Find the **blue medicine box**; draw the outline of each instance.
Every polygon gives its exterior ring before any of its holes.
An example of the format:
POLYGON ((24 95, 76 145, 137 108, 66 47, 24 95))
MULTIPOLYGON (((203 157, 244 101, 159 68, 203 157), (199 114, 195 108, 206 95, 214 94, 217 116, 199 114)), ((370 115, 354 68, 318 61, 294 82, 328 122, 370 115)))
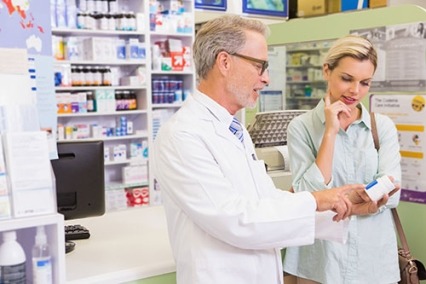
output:
POLYGON ((341 11, 347 11, 352 10, 363 9, 368 8, 368 0, 342 0, 340 1, 341 5, 341 11))

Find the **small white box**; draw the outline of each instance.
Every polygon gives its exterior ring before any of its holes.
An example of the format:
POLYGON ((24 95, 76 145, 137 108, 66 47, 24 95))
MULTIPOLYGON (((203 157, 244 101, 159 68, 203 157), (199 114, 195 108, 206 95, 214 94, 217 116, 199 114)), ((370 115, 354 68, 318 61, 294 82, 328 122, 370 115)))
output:
POLYGON ((77 96, 78 102, 78 109, 80 113, 86 113, 87 111, 87 96, 86 92, 81 92, 77 93, 78 97, 77 96))
POLYGON ((115 39, 110 38, 94 37, 90 37, 84 39, 82 43, 83 58, 87 60, 111 60, 115 59, 115 39))
POLYGON ((130 145, 130 158, 133 159, 141 159, 142 157, 142 143, 136 142, 132 142, 130 145))
POLYGON ((114 90, 105 90, 105 107, 107 112, 114 112, 116 109, 116 105, 115 94, 114 90))
POLYGON ((139 76, 127 76, 125 77, 121 77, 120 80, 120 85, 123 86, 138 86, 142 85, 141 81, 139 76))
POLYGON ((137 31, 145 32, 143 31, 145 31, 145 17, 144 13, 136 13, 137 31))
MULTIPOLYGON (((93 124, 90 126, 91 130, 91 137, 95 138, 99 138, 102 137, 102 127, 96 124, 93 124)), ((108 160, 109 158, 109 151, 108 153, 108 160)), ((105 148, 104 152, 105 152, 107 148, 105 148)))
POLYGON ((395 187, 391 180, 390 180, 388 176, 383 176, 368 184, 365 189, 371 200, 376 201, 380 200, 384 195, 390 193, 395 187))
POLYGON ((110 151, 110 147, 104 147, 104 161, 107 162, 105 161, 110 161, 111 159, 110 151))
POLYGON ((146 51, 145 44, 140 42, 136 39, 129 39, 128 43, 126 45, 126 50, 125 54, 128 59, 145 59, 146 57, 146 51))
POLYGON ((134 131, 133 125, 133 121, 127 121, 126 130, 126 134, 128 135, 132 135, 134 131))
POLYGON ((125 161, 127 158, 126 153, 127 149, 126 145, 122 144, 118 144, 120 145, 113 146, 113 160, 116 161, 125 161))
POLYGON ((98 113, 100 113, 107 112, 108 110, 105 90, 97 90, 95 91, 96 109, 98 113))
POLYGON ((147 165, 144 165, 140 164, 142 165, 131 166, 127 166, 122 168, 123 182, 124 184, 141 183, 147 182, 148 178, 147 171, 147 165))

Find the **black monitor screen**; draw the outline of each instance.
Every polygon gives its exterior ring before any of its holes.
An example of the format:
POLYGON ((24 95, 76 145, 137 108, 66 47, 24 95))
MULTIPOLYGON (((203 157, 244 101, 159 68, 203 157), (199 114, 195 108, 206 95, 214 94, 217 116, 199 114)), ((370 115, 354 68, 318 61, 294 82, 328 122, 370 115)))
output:
POLYGON ((57 146, 58 154, 58 159, 51 160, 51 162, 55 176, 56 184, 57 202, 58 212, 64 215, 65 220, 103 215, 105 212, 105 192, 104 169, 104 150, 103 141, 84 141, 82 142, 58 142, 57 146))

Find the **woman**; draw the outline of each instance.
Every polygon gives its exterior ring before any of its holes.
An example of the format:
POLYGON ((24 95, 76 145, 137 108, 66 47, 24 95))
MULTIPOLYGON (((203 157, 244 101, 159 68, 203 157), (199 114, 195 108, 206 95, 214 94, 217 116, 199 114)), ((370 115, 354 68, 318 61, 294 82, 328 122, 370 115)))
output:
MULTIPOLYGON (((368 93, 374 73, 377 67, 377 53, 370 41, 358 36, 350 35, 337 40, 327 53, 323 67, 323 75, 328 84, 327 93, 314 109, 295 118, 288 126, 288 143, 294 191, 314 191, 320 188, 325 189, 349 183, 368 183, 380 176, 387 175, 391 176, 399 183, 401 178, 399 146, 395 125, 387 116, 376 114, 376 119, 381 150, 375 151, 371 130, 370 114, 361 102, 368 93)), ((349 223, 348 241, 344 244, 317 240, 310 246, 287 248, 283 267, 286 272, 297 276, 299 283, 335 283, 385 284, 396 283, 399 279, 399 270, 397 252, 397 243, 390 208, 398 206, 400 192, 396 192, 389 200, 386 206, 381 207, 378 213, 361 216, 352 216, 349 223)))

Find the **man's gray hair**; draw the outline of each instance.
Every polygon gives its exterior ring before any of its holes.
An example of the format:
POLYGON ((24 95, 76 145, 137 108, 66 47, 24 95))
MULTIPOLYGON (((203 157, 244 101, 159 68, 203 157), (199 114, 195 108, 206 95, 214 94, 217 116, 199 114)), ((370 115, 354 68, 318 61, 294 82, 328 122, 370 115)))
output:
POLYGON ((246 38, 245 31, 255 31, 265 36, 265 38, 269 35, 270 31, 268 26, 262 22, 258 20, 243 18, 241 16, 233 15, 226 15, 204 23, 198 32, 197 32, 193 46, 193 54, 194 62, 198 79, 205 79, 208 73, 213 68, 217 56, 220 52, 225 51, 231 53, 238 52, 243 47, 246 42, 246 38))

